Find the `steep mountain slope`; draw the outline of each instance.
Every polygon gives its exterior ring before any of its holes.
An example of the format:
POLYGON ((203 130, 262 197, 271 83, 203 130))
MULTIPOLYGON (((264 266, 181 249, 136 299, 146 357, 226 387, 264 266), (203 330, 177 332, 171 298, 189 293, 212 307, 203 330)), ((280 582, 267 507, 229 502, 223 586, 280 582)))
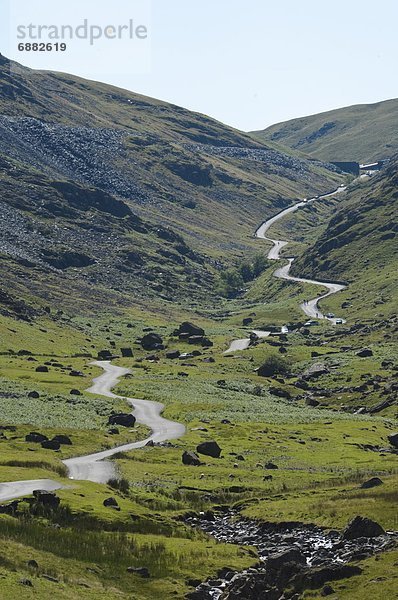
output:
POLYGON ((265 143, 276 142, 322 160, 331 161, 349 161, 368 162, 386 158, 392 156, 398 149, 398 98, 372 104, 356 105, 288 121, 274 125, 262 131, 253 132, 254 138, 265 143))
POLYGON ((254 141, 250 137, 209 118, 163 102, 147 98, 100 83, 86 81, 69 75, 34 71, 0 57, 0 197, 2 208, 2 268, 7 271, 11 289, 18 289, 21 296, 46 296, 52 287, 51 296, 59 302, 62 296, 60 281, 69 281, 77 297, 94 299, 97 293, 104 303, 104 295, 127 300, 155 296, 174 301, 196 297, 211 290, 214 272, 221 264, 255 248, 252 232, 265 213, 275 211, 295 197, 332 187, 336 180, 335 172, 321 163, 309 162, 254 141), (28 269, 35 267, 38 277, 29 277, 28 269))
POLYGON ((293 272, 310 274, 325 280, 342 280, 349 283, 349 288, 332 301, 336 303, 346 299, 353 305, 348 308, 350 314, 369 317, 385 317, 395 313, 398 300, 398 279, 396 266, 398 257, 397 237, 398 233, 398 158, 396 155, 390 162, 387 168, 367 183, 358 183, 343 204, 330 221, 327 228, 313 246, 299 259, 294 263, 293 272))

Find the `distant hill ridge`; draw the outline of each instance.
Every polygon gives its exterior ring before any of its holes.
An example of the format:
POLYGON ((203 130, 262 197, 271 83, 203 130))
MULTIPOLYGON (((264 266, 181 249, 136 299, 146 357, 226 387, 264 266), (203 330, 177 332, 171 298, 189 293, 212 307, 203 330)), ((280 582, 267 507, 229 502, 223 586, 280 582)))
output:
POLYGON ((375 103, 356 105, 291 120, 274 125, 263 130, 251 133, 254 138, 265 143, 276 142, 282 145, 302 152, 315 158, 326 161, 355 161, 365 163, 387 158, 398 152, 398 99, 393 99, 375 103))

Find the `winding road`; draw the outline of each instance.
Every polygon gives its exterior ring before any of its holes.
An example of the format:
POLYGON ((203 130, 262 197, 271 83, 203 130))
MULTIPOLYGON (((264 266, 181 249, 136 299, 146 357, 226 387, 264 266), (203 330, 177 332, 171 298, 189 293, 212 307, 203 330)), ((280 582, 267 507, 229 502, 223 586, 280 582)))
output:
MULTIPOLYGON (((300 307, 307 316, 311 318, 326 319, 336 324, 336 318, 330 318, 324 315, 320 310, 318 304, 321 300, 344 289, 347 286, 337 283, 320 281, 291 276, 290 271, 294 258, 287 258, 288 263, 277 269, 274 273, 275 277, 290 281, 321 286, 327 289, 326 292, 300 305, 300 307)), ((275 239, 267 236, 269 229, 277 222, 300 208, 317 200, 332 197, 346 191, 346 186, 342 185, 334 191, 323 195, 301 201, 282 211, 268 220, 262 223, 255 233, 256 238, 272 242, 273 244, 266 257, 271 260, 281 260, 280 253, 283 248, 288 245, 289 241, 275 239)), ((250 345, 250 338, 244 338, 242 339, 234 340, 224 354, 226 354, 247 349, 250 345)), ((256 330, 252 332, 259 337, 267 337, 271 333, 267 331, 256 330)), ((346 322, 342 319, 342 323, 346 322)))
MULTIPOLYGON (((113 365, 108 361, 96 361, 91 364, 103 369, 103 373, 93 380, 93 384, 87 391, 93 394, 126 400, 133 408, 133 413, 138 423, 148 426, 151 430, 151 435, 143 440, 126 444, 88 455, 71 458, 63 461, 68 470, 70 480, 85 480, 100 483, 106 483, 109 479, 117 477, 116 465, 108 459, 120 452, 124 452, 143 447, 150 441, 157 443, 182 437, 186 430, 183 424, 167 420, 161 416, 164 406, 160 403, 141 399, 118 396, 111 391, 121 378, 130 372, 129 369, 113 365)), ((307 316, 318 318, 327 318, 319 311, 318 302, 332 294, 340 291, 346 287, 336 283, 324 282, 290 276, 290 271, 293 259, 289 257, 287 264, 276 270, 274 276, 286 280, 317 285, 327 289, 325 293, 300 306, 307 316)), ((345 191, 345 187, 341 186, 334 192, 299 202, 284 210, 262 224, 257 230, 255 234, 257 238, 272 242, 273 246, 268 253, 267 258, 273 260, 281 260, 280 251, 290 242, 271 238, 266 235, 273 224, 303 206, 320 198, 326 198, 345 191)), ((6 501, 32 494, 34 490, 39 489, 52 491, 65 487, 62 483, 48 479, 21 481, 0 483, 0 501, 6 501)), ((228 350, 224 354, 244 350, 250 346, 250 338, 233 340, 228 350)), ((253 330, 258 337, 266 337, 270 335, 270 331, 253 330)), ((337 319, 328 319, 334 322, 337 319)))
MULTIPOLYGON (((151 428, 151 435, 143 440, 126 444, 88 455, 67 459, 63 461, 68 470, 69 478, 73 480, 86 480, 104 484, 110 479, 117 476, 116 468, 113 462, 106 460, 118 453, 143 447, 150 441, 157 443, 168 440, 176 439, 184 435, 186 430, 183 424, 167 420, 160 415, 165 406, 161 403, 135 398, 127 398, 113 394, 111 390, 118 382, 121 377, 129 373, 129 369, 124 368, 113 365, 108 361, 95 361, 93 364, 103 369, 104 373, 94 379, 93 384, 87 391, 93 394, 102 395, 107 397, 124 399, 134 408, 133 413, 138 423, 143 424, 151 428)), ((32 494, 37 489, 52 491, 66 487, 64 484, 50 479, 35 480, 0 483, 0 501, 6 501, 32 494)))

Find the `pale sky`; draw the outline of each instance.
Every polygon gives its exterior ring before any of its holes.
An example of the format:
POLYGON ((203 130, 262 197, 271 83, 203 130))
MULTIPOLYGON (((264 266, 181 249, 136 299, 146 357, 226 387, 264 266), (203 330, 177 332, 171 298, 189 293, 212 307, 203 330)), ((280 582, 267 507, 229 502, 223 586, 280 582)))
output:
POLYGON ((65 3, 48 0, 1 0, 1 51, 9 57, 28 66, 60 70, 114 84, 127 89, 171 102, 216 118, 223 122, 244 130, 260 129, 277 122, 352 104, 373 102, 398 97, 398 37, 396 31, 398 20, 398 3, 394 0, 277 0, 111 0, 69 0, 65 3), (91 23, 119 25, 132 17, 136 25, 145 24, 148 30, 147 40, 102 40, 92 46, 86 41, 70 40, 67 52, 22 52, 17 50, 16 24, 27 24, 35 18, 38 23, 81 23, 86 17, 91 23))

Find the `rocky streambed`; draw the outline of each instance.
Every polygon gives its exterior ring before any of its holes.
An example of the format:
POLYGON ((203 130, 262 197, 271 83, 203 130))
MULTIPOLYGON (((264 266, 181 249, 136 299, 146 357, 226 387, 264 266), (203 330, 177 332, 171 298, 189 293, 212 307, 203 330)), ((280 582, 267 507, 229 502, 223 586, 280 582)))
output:
POLYGON ((343 532, 323 529, 316 526, 293 522, 287 523, 261 523, 240 517, 236 512, 230 510, 218 513, 209 512, 187 518, 186 522, 192 526, 200 529, 222 542, 255 547, 260 561, 255 566, 241 572, 235 572, 227 568, 221 570, 216 578, 199 584, 187 597, 191 600, 277 600, 298 599, 304 589, 322 589, 322 595, 328 595, 333 593, 331 582, 360 574, 362 570, 359 565, 350 563, 361 560, 398 545, 398 532, 386 532, 376 523, 366 518, 356 517, 351 521, 343 532))

